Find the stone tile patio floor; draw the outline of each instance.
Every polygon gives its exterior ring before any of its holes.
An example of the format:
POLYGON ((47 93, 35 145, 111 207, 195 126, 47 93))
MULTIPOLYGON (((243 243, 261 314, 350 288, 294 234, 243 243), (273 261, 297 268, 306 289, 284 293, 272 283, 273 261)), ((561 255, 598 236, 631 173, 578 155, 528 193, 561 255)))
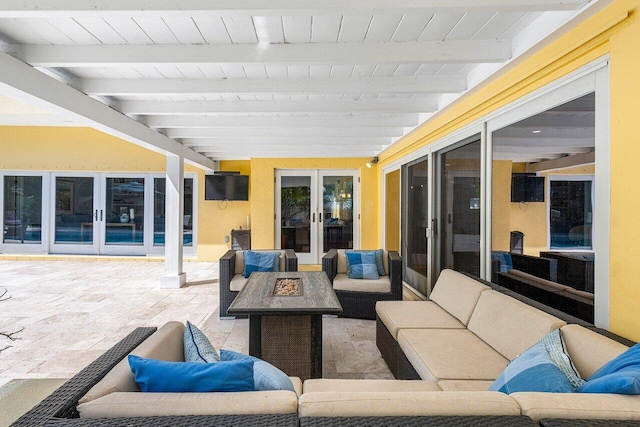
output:
MULTIPOLYGON (((72 376, 138 326, 159 326, 170 320, 190 321, 202 329, 216 347, 248 353, 248 320, 218 319, 218 263, 184 262, 184 269, 187 274, 187 285, 181 289, 169 290, 159 288, 159 279, 164 273, 163 262, 91 261, 8 261, 0 260, 0 295, 5 288, 10 299, 0 303, 0 332, 11 332, 24 328, 17 336, 18 340, 12 341, 0 336, 0 349, 11 346, 0 353, 0 386, 16 379, 47 378, 68 378, 72 376)), ((326 378, 393 378, 375 345, 375 321, 325 317, 323 328, 323 373, 326 378)))

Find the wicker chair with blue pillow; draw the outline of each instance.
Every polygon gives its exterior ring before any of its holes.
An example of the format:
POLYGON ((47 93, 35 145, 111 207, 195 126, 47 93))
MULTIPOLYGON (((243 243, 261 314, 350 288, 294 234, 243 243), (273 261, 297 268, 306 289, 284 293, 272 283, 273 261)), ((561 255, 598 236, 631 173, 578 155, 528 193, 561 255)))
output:
POLYGON ((229 250, 225 254, 219 261, 219 270, 220 278, 219 282, 220 296, 219 312, 221 317, 232 317, 227 312, 228 308, 247 281, 251 271, 267 271, 256 264, 249 267, 245 262, 245 255, 258 255, 259 261, 264 263, 264 258, 260 255, 277 254, 277 268, 274 264, 274 271, 298 271, 298 260, 294 250, 290 249, 285 250, 263 250, 241 251, 229 250))
POLYGON ((376 319, 375 307, 376 301, 391 300, 402 300, 402 259, 397 251, 385 251, 380 249, 376 251, 356 251, 340 249, 332 249, 323 257, 322 264, 323 271, 326 273, 343 308, 342 317, 376 319), (375 253, 375 266, 371 265, 371 252, 375 253), (349 258, 356 263, 348 263, 349 258))

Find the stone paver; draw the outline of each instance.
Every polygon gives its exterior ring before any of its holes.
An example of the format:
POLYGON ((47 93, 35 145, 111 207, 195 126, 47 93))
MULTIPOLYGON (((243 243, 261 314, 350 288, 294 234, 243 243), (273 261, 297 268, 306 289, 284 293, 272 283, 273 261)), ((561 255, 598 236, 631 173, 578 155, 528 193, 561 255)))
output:
MULTIPOLYGON (((0 332, 11 332, 24 328, 17 336, 19 340, 11 341, 0 336, 0 349, 11 346, 0 353, 0 386, 14 379, 43 378, 69 378, 138 326, 159 326, 170 320, 190 321, 202 329, 216 347, 248 353, 248 320, 219 319, 218 263, 184 262, 188 284, 181 289, 169 290, 159 288, 159 278, 164 275, 164 264, 159 262, 83 261, 0 261, 0 294, 5 288, 10 299, 0 303, 0 332)), ((375 322, 355 319, 328 318, 324 319, 324 352, 323 369, 326 377, 345 378, 392 378, 375 345, 375 322)))

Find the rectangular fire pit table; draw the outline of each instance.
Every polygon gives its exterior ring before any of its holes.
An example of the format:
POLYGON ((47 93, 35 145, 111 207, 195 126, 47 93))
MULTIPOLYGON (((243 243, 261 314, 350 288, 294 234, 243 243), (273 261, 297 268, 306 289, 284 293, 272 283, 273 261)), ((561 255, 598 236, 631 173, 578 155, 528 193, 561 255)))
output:
POLYGON ((228 309, 230 315, 249 315, 249 353, 272 364, 291 376, 299 376, 302 380, 322 377, 322 314, 341 314, 342 308, 325 272, 254 272, 228 309), (278 281, 291 295, 273 295, 278 281), (295 279, 282 281, 281 279, 295 279))

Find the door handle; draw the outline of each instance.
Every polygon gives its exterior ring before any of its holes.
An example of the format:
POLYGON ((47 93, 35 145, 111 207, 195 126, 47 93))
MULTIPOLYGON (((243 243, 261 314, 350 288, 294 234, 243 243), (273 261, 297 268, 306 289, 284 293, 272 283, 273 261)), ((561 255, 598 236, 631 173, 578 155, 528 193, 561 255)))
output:
POLYGON ((100 221, 104 220, 103 219, 103 211, 101 208, 100 213, 100 221))
POLYGON ((315 223, 315 213, 312 213, 312 222, 315 223))
POLYGON ((98 211, 96 208, 94 215, 95 222, 96 221, 98 221, 98 211))
POLYGON ((437 218, 433 218, 431 221, 432 225, 433 234, 434 238, 438 233, 437 224, 437 218))
POLYGON ((322 222, 322 213, 317 214, 319 215, 319 222, 322 222))

